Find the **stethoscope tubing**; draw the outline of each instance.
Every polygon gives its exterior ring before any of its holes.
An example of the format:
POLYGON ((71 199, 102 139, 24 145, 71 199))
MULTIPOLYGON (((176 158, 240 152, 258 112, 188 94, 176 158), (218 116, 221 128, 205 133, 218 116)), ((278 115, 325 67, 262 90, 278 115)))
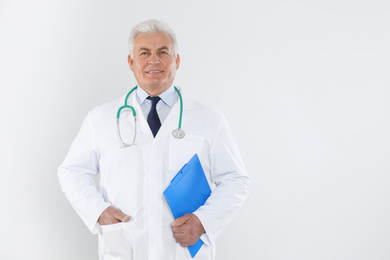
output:
MULTIPOLYGON (((124 105, 119 108, 117 114, 117 128, 119 137, 122 143, 120 148, 131 146, 136 144, 137 121, 137 115, 135 109, 131 106, 126 103, 128 103, 128 99, 132 92, 137 89, 138 86, 136 86, 130 90, 126 96, 124 103, 124 105), (134 121, 134 127, 135 125, 134 133, 134 137, 132 142, 130 143, 125 143, 122 138, 122 136, 120 130, 120 114, 123 109, 128 109, 132 110, 134 121)), ((178 139, 182 139, 185 135, 184 131, 181 128, 182 121, 183 107, 183 101, 182 96, 178 88, 174 86, 174 88, 178 94, 179 95, 180 103, 180 113, 179 118, 178 129, 174 129, 172 133, 174 137, 178 139)))

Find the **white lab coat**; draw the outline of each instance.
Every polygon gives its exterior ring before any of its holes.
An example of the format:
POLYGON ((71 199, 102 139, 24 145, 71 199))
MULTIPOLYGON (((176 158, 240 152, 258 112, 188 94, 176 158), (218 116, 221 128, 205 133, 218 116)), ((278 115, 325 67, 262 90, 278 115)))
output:
MULTIPOLYGON (((237 209, 241 206, 249 191, 249 180, 237 146, 225 119, 221 114, 203 105, 189 97, 186 92, 182 91, 184 109, 183 113, 182 128, 186 134, 184 139, 175 139, 171 134, 178 126, 180 107, 180 100, 174 105, 155 138, 153 136, 136 98, 135 92, 130 96, 128 104, 132 105, 137 111, 137 145, 121 149, 116 122, 116 115, 119 108, 124 102, 124 97, 97 107, 88 113, 79 132, 58 172, 61 187, 70 202, 92 233, 99 233, 99 259, 147 260, 177 260, 192 259, 187 249, 182 247, 175 241, 170 224, 174 219, 164 196, 163 192, 175 175, 192 156, 197 153, 212 191, 211 195, 204 205, 194 212, 202 223, 206 231, 202 238, 205 243, 194 259, 215 259, 215 240, 232 219, 237 209), (131 216, 130 222, 101 226, 96 222, 101 213, 111 205, 131 216), (99 182, 97 189, 91 174, 97 174, 99 182)), ((123 111, 121 115, 122 135, 126 142, 131 142, 134 134, 134 122, 131 113, 123 111)))

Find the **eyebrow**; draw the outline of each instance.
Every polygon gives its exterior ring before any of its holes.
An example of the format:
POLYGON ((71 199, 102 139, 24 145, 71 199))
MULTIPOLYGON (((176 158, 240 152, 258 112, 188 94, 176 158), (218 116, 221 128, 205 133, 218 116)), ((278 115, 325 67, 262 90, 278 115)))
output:
POLYGON ((169 50, 169 48, 165 46, 164 46, 160 48, 159 47, 158 51, 165 50, 169 50))
POLYGON ((143 47, 142 47, 137 51, 139 52, 146 51, 150 51, 150 49, 143 47))

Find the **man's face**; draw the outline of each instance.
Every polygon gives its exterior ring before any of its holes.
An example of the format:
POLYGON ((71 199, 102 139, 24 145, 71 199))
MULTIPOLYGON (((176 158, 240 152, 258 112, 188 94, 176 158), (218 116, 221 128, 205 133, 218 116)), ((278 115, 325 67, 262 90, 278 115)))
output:
POLYGON ((175 58, 172 39, 167 35, 162 33, 150 34, 141 33, 136 36, 133 51, 133 57, 128 56, 128 61, 130 68, 133 72, 139 86, 143 88, 150 96, 157 96, 163 92, 171 86, 175 77, 176 70, 179 68, 180 60, 179 54, 175 58))

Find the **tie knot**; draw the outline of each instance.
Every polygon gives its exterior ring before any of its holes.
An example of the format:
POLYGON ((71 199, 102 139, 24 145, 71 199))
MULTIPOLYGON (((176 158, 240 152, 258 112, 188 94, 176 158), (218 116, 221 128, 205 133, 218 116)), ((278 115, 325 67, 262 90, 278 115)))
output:
POLYGON ((152 101, 152 106, 156 106, 156 105, 161 98, 158 96, 153 97, 149 96, 148 95, 147 99, 152 101))

